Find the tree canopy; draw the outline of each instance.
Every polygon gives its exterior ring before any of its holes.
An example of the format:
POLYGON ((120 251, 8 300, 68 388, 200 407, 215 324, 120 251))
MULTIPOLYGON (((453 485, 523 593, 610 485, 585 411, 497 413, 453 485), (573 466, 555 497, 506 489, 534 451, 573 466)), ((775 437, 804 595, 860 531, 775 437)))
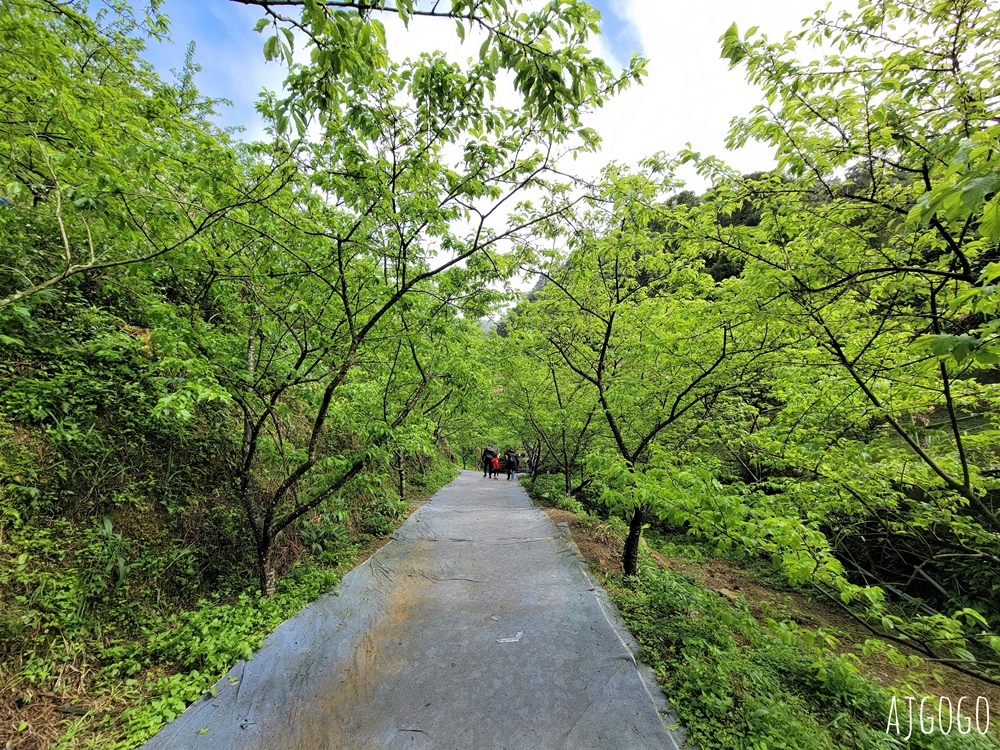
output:
POLYGON ((143 58, 144 40, 169 32, 162 5, 0 0, 0 543, 0 672, 14 662, 34 691, 94 668, 111 683, 150 668, 153 702, 127 719, 133 745, 210 687, 218 670, 253 648, 245 620, 269 627, 330 586, 352 540, 390 530, 414 494, 445 482, 452 462, 474 464, 487 443, 521 450, 533 475, 593 514, 625 525, 622 563, 628 581, 640 581, 646 530, 697 539, 721 552, 770 564, 786 581, 833 603, 869 630, 865 654, 902 645, 987 682, 1000 685, 1000 424, 1000 198, 999 7, 989 0, 861 0, 856 13, 822 11, 778 42, 732 25, 719 40, 723 57, 761 91, 763 104, 731 125, 730 146, 760 141, 772 146, 777 161, 769 171, 740 175, 714 154, 655 154, 635 165, 609 164, 592 183, 563 174, 566 156, 600 146, 588 116, 646 73, 639 56, 617 72, 587 47, 600 28, 600 14, 585 1, 233 0, 259 9, 262 55, 287 67, 286 85, 257 103, 269 129, 261 142, 244 142, 214 123, 215 102, 200 95, 193 51, 174 82, 165 82, 143 58), (401 61, 388 46, 384 20, 420 16, 479 46, 465 62, 432 50, 401 61), (696 195, 676 175, 692 164, 709 187, 696 195))

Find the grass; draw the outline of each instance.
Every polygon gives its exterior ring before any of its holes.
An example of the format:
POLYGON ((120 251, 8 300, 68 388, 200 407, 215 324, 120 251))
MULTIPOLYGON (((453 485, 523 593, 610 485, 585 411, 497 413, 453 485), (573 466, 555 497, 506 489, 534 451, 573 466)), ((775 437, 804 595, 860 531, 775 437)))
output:
POLYGON ((744 598, 730 599, 700 585, 694 578, 672 570, 646 567, 638 581, 609 580, 609 591, 641 648, 640 658, 650 664, 674 707, 687 734, 703 750, 849 750, 873 748, 967 749, 997 747, 991 739, 973 735, 918 734, 907 742, 902 739, 908 732, 904 715, 900 734, 886 731, 893 693, 861 673, 857 656, 837 653, 832 635, 771 618, 757 619, 744 598))
MULTIPOLYGON (((932 732, 925 735, 915 725, 913 736, 905 740, 910 728, 905 694, 920 696, 919 687, 902 681, 898 687, 885 686, 868 674, 872 665, 885 663, 885 654, 855 649, 822 603, 805 601, 801 592, 794 592, 764 564, 744 559, 717 557, 714 547, 685 536, 648 536, 637 577, 623 579, 619 562, 625 530, 622 523, 606 523, 589 516, 570 515, 573 509, 549 510, 555 520, 569 520, 573 536, 593 571, 600 577, 641 649, 639 657, 652 667, 691 742, 704 750, 981 750, 999 747, 994 738, 979 736, 973 723, 970 734, 932 732), (888 727, 894 695, 897 699, 898 727, 888 727)), ((555 508, 560 498, 556 493, 542 499, 536 492, 535 499, 555 508)), ((911 673, 912 663, 897 674, 911 673)))
MULTIPOLYGON (((365 511, 356 521, 336 513, 322 515, 289 539, 284 553, 288 561, 272 599, 261 598, 251 578, 236 576, 195 587, 187 596, 165 598, 140 574, 150 541, 106 523, 88 531, 60 519, 45 527, 26 523, 7 533, 0 554, 0 604, 0 641, 0 749, 22 750, 136 747, 205 693, 240 659, 249 657, 269 633, 303 607, 335 587, 345 573, 373 550, 406 518, 409 503, 358 498, 365 511), (120 578, 118 559, 126 561, 120 578)), ((413 476, 408 501, 424 499, 456 476, 452 466, 436 461, 423 476, 413 476)), ((191 554, 168 560, 171 574, 190 562, 191 554)))

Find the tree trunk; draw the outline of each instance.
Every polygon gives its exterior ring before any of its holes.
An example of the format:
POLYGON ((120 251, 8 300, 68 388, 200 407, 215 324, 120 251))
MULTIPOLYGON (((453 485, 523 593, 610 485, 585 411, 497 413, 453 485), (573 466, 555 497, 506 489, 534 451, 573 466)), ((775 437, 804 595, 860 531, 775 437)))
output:
POLYGON ((398 475, 398 491, 400 500, 405 500, 405 471, 404 454, 402 450, 400 450, 397 455, 398 461, 397 471, 398 475))
POLYGON ((625 576, 633 576, 637 574, 637 565, 639 545, 643 525, 647 515, 647 506, 643 506, 635 508, 629 527, 629 532, 626 538, 623 556, 623 568, 625 576))
POLYGON ((276 588, 276 571, 274 557, 274 547, 273 540, 269 539, 265 539, 258 547, 258 572, 261 592, 264 597, 269 598, 273 598, 276 588))

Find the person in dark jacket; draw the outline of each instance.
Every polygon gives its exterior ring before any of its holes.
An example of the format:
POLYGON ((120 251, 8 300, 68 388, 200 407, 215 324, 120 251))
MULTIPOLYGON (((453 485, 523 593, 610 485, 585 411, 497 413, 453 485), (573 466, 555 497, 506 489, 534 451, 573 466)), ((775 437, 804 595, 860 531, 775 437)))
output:
POLYGON ((508 481, 516 477, 516 472, 518 468, 518 457, 516 452, 512 449, 508 449, 505 453, 504 458, 504 468, 505 466, 508 481))
POLYGON ((496 456, 496 452, 493 446, 488 446, 484 451, 481 458, 481 461, 484 471, 483 477, 493 478, 493 460, 496 456))

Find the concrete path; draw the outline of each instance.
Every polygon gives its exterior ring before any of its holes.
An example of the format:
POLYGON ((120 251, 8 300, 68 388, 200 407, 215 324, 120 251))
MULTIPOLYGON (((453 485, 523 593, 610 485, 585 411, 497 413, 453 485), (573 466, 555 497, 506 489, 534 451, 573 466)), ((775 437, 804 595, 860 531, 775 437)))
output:
POLYGON ((190 748, 284 750, 415 748, 543 750, 550 749, 682 748, 680 736, 665 729, 666 700, 646 670, 645 679, 633 659, 634 646, 602 589, 594 587, 564 529, 557 529, 514 481, 489 480, 474 472, 464 472, 409 518, 386 547, 344 579, 337 592, 310 605, 271 634, 252 661, 239 663, 217 686, 217 695, 197 702, 144 746, 149 750, 190 748))

